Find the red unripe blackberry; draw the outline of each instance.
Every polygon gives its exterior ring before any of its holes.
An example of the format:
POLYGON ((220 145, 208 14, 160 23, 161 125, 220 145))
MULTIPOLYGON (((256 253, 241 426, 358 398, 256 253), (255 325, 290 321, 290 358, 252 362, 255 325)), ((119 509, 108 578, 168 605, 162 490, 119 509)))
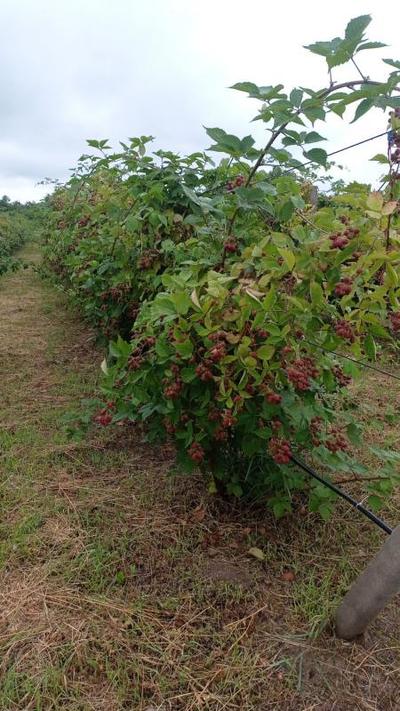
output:
POLYGON ((397 333, 400 329, 400 312, 394 312, 389 315, 390 323, 392 330, 397 333))
POLYGON ((266 399, 269 404, 278 405, 280 404, 282 400, 282 396, 280 394, 273 392, 271 392, 267 394, 266 399))
POLYGON ((278 437, 273 437, 269 442, 268 448, 270 454, 276 463, 281 464, 286 464, 290 462, 291 456, 291 448, 289 442, 278 437))
POLYGON ((352 290, 352 281, 349 277, 345 277, 339 282, 338 282, 335 288, 335 294, 339 296, 342 296, 350 294, 352 290))
POLYGON ((197 463, 199 463, 204 459, 205 453, 203 448, 199 443, 195 442, 193 442, 190 446, 188 450, 188 453, 191 459, 197 463))
POLYGON ((224 251, 230 253, 234 253, 238 251, 238 245, 237 241, 233 238, 228 238, 224 243, 224 251))
POLYGON ((341 319, 334 326, 336 334, 342 338, 351 342, 355 342, 355 336, 351 325, 347 320, 341 319))

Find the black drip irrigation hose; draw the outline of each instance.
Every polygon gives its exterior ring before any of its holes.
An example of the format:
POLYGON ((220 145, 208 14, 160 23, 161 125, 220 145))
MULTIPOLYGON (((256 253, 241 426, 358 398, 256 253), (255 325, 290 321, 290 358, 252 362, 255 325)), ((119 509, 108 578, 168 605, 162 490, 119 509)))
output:
POLYGON ((291 454, 291 461, 315 479, 344 499, 353 507, 358 510, 389 535, 393 532, 393 529, 372 512, 354 499, 350 495, 343 491, 332 483, 320 476, 314 469, 304 462, 298 459, 297 455, 291 454))

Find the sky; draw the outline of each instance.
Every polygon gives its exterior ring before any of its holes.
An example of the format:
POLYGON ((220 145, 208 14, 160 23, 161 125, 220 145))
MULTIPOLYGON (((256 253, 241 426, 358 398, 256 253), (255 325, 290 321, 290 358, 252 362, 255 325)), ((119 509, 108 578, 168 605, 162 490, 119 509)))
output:
MULTIPOLYGON (((372 78, 384 79, 387 68, 381 57, 400 58, 399 24, 400 5, 391 0, 350 0, 345 3, 309 0, 274 3, 263 0, 200 0, 0 0, 0 193, 21 201, 40 199, 50 188, 37 184, 46 177, 65 181, 79 156, 86 151, 86 138, 108 138, 114 146, 131 135, 155 135, 154 147, 184 153, 206 149, 211 143, 203 128, 217 126, 242 137, 251 132, 260 147, 267 139, 261 122, 249 123, 257 112, 257 103, 228 87, 241 80, 263 85, 282 83, 289 89, 299 85, 321 88, 327 84, 325 60, 305 50, 302 45, 343 35, 348 19, 370 13, 374 19, 367 31, 369 39, 386 42, 389 47, 360 54, 363 71, 372 78)), ((351 126, 335 117, 329 127, 317 123, 315 128, 330 140, 323 146, 330 151, 386 130, 387 117, 376 109, 351 126)), ((345 169, 334 172, 337 177, 377 183, 382 168, 368 160, 377 152, 385 152, 384 138, 344 153, 339 159, 345 169)), ((337 79, 356 78, 354 69, 338 70, 337 79)))

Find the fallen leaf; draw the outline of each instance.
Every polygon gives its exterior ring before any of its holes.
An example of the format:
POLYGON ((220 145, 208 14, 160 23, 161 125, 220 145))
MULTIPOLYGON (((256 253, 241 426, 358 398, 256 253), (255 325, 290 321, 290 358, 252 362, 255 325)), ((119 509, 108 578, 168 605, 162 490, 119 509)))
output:
POLYGON ((248 554, 261 561, 265 559, 265 555, 262 550, 256 547, 253 547, 248 550, 248 554))

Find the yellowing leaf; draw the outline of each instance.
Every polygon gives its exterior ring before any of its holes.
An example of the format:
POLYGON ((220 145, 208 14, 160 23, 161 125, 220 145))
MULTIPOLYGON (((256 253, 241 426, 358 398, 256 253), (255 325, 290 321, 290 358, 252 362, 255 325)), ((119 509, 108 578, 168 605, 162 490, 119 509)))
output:
POLYGON ((265 555, 262 550, 256 547, 253 547, 249 549, 248 554, 257 559, 261 561, 265 560, 265 555))
POLYGON ((201 308, 201 304, 200 304, 196 290, 194 289, 191 294, 191 297, 190 297, 195 306, 197 306, 200 310, 201 308))
POLYGON ((281 248, 278 249, 278 250, 283 259, 290 270, 293 270, 295 263, 295 256, 293 252, 287 249, 281 248))
POLYGON ((102 359, 104 360, 102 361, 100 367, 102 371, 105 375, 108 375, 108 368, 106 359, 102 359))
POLYGON ((376 192, 371 192, 367 199, 366 204, 368 209, 374 212, 381 212, 383 205, 383 196, 381 192, 375 191, 376 192))
POLYGON ((382 213, 384 215, 389 215, 391 214, 396 210, 397 206, 397 202, 395 201, 390 201, 383 206, 382 213))

